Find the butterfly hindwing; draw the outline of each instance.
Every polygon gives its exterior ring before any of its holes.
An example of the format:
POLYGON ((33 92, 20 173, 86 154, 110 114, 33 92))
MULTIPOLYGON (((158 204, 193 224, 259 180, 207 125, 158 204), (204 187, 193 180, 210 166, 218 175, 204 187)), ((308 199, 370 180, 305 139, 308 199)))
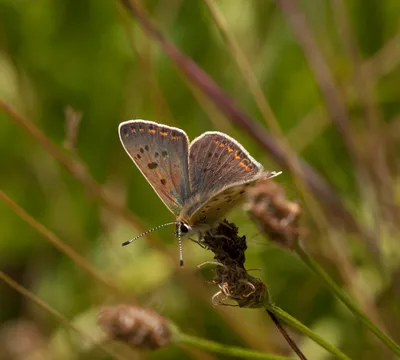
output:
POLYGON ((237 141, 225 134, 218 132, 207 132, 197 138, 190 144, 189 157, 189 169, 193 195, 202 194, 206 196, 214 194, 224 188, 235 184, 247 182, 258 176, 263 170, 262 166, 250 156, 248 152, 237 141))
POLYGON ((245 184, 241 184, 230 186, 221 190, 202 204, 199 208, 198 203, 190 209, 189 207, 188 219, 191 226, 195 227, 203 224, 207 224, 211 226, 216 223, 219 219, 223 218, 227 213, 243 201, 246 187, 252 184, 256 179, 245 184))
POLYGON ((173 214, 178 216, 182 208, 191 194, 189 181, 188 158, 188 154, 189 142, 186 133, 180 129, 158 124, 154 122, 142 120, 132 120, 121 123, 119 127, 119 136, 125 150, 161 199, 173 214))
POLYGON ((187 219, 193 225, 201 223, 213 223, 221 218, 243 199, 245 188, 253 183, 264 175, 262 166, 250 156, 246 150, 236 141, 225 134, 217 132, 206 132, 191 143, 189 153, 189 171, 191 180, 192 196, 182 211, 182 217, 187 219))

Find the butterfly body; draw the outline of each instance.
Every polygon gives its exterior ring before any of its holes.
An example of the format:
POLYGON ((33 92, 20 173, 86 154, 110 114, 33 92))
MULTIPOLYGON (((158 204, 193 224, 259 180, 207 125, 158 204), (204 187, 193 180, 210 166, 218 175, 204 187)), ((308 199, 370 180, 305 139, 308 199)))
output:
POLYGON ((195 139, 190 144, 188 137, 184 131, 178 128, 168 126, 145 120, 131 120, 119 124, 119 134, 123 147, 166 206, 176 216, 177 232, 178 237, 206 231, 211 228, 234 207, 238 205, 244 198, 246 188, 262 178, 274 176, 277 173, 265 173, 261 164, 251 157, 241 144, 224 133, 218 132, 206 132, 195 139))

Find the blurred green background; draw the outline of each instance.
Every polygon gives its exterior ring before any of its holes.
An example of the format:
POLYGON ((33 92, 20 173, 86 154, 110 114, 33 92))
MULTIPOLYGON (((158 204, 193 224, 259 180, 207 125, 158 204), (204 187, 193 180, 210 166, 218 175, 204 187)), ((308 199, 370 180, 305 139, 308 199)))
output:
MULTIPOLYGON (((135 302, 151 308, 175 322, 185 332, 224 343, 289 356, 289 348, 268 317, 259 310, 212 306, 211 297, 219 288, 205 281, 213 278, 212 265, 198 270, 196 265, 213 258, 213 254, 188 241, 184 243, 185 268, 180 270, 178 246, 170 228, 162 229, 124 248, 120 244, 146 229, 174 219, 122 149, 117 132, 118 123, 132 118, 148 119, 184 129, 192 139, 207 130, 220 130, 234 137, 268 169, 281 170, 272 157, 258 146, 250 136, 217 110, 207 98, 184 78, 179 70, 118 3, 110 0, 0 0, 0 98, 47 136, 41 142, 34 138, 7 113, 0 111, 0 190, 85 260, 84 265, 56 247, 17 214, 3 198, 0 204, 0 269, 91 336, 99 333, 94 317, 100 305, 135 302), (59 150, 80 167, 63 167, 54 155, 59 150), (124 207, 125 216, 111 207, 105 198, 124 207), (47 141, 57 144, 56 150, 45 147, 47 141), (88 264, 95 269, 95 275, 83 268, 88 264), (101 191, 91 183, 90 176, 101 186, 101 191)), ((304 208, 302 227, 309 229, 303 241, 309 251, 382 329, 400 342, 400 256, 399 235, 398 146, 400 138, 400 43, 399 24, 400 4, 398 0, 300 1, 298 16, 305 18, 350 117, 350 140, 360 154, 355 158, 334 123, 315 75, 315 64, 299 43, 285 8, 270 0, 216 0, 216 4, 225 18, 229 34, 235 38, 245 55, 292 149, 321 173, 371 238, 378 252, 368 253, 365 238, 331 226, 329 217, 321 229, 316 222, 314 204, 309 204, 288 171, 276 179, 285 189, 289 198, 300 202, 304 208)), ((251 273, 267 283, 274 302, 354 359, 387 359, 394 358, 294 255, 269 243, 239 207, 229 217, 248 238, 247 268, 262 270, 251 273)), ((140 2, 163 33, 200 66, 255 120, 268 129, 230 49, 225 43, 204 0, 155 0, 140 2)), ((111 356, 88 345, 86 339, 69 331, 47 311, 3 282, 0 286, 0 357, 6 359, 107 359, 111 356)), ((233 358, 172 346, 155 352, 124 351, 130 359, 212 359, 233 358)), ((293 330, 291 334, 310 359, 331 359, 329 354, 293 330)))

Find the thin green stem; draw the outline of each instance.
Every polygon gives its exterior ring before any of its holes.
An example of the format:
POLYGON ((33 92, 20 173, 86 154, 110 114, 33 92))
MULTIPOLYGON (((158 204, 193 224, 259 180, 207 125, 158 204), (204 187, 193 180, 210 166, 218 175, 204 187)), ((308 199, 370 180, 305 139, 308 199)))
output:
POLYGON ((323 270, 321 266, 306 253, 299 243, 295 243, 295 250, 297 254, 306 265, 318 276, 323 279, 328 288, 354 315, 357 318, 389 348, 394 353, 400 357, 400 346, 387 335, 380 330, 357 306, 347 293, 342 290, 327 273, 323 270))
POLYGON ((297 330, 305 335, 325 349, 330 353, 334 355, 339 359, 346 360, 350 360, 350 358, 343 353, 332 345, 327 342, 318 335, 313 332, 313 331, 293 317, 274 304, 268 304, 267 309, 276 315, 280 319, 297 330))
POLYGON ((243 348, 221 344, 216 342, 200 338, 182 333, 174 326, 175 338, 176 342, 179 343, 184 344, 208 351, 209 352, 221 354, 226 355, 234 356, 238 358, 256 359, 275 360, 293 360, 293 358, 269 354, 243 348))
POLYGON ((342 290, 316 261, 311 258, 304 250, 298 242, 295 245, 295 250, 297 254, 311 270, 323 280, 328 288, 354 315, 357 318, 379 339, 394 353, 398 356, 400 356, 400 346, 374 324, 357 306, 347 293, 342 290))

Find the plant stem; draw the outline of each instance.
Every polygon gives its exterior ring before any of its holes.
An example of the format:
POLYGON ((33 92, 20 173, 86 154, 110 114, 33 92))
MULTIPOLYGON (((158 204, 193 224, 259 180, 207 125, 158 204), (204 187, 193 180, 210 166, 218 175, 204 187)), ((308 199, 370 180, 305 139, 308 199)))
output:
POLYGON ((238 358, 258 359, 275 360, 292 360, 293 358, 275 355, 268 354, 256 351, 233 346, 226 345, 182 333, 181 334, 178 329, 176 336, 177 342, 188 345, 211 352, 226 355, 234 356, 238 358))
POLYGON ((293 317, 274 304, 268 304, 266 310, 271 312, 286 323, 305 335, 325 349, 329 352, 334 355, 338 358, 344 360, 351 360, 346 355, 332 345, 328 343, 318 335, 313 332, 313 331, 293 317))
POLYGON ((400 346, 378 328, 356 305, 346 292, 343 291, 334 281, 322 268, 322 267, 307 254, 298 242, 297 242, 294 249, 303 262, 318 276, 323 280, 328 288, 354 315, 357 318, 389 348, 394 353, 400 357, 400 346))
POLYGON ((274 323, 285 339, 293 350, 298 356, 301 360, 307 360, 306 356, 305 356, 294 341, 289 335, 286 330, 279 321, 275 314, 270 310, 269 309, 265 309, 268 314, 271 318, 274 323))

